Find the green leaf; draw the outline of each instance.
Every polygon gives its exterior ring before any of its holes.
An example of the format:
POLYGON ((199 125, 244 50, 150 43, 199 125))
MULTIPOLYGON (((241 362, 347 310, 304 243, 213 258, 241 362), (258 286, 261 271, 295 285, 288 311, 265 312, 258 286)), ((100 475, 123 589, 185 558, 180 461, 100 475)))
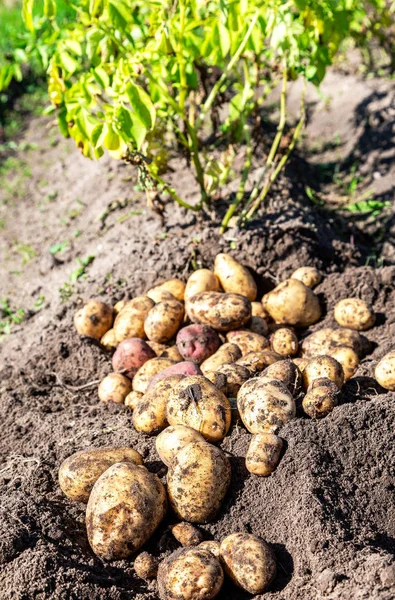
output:
POLYGON ((55 17, 56 15, 57 6, 55 1, 53 0, 44 0, 44 15, 49 18, 51 19, 55 17))
POLYGON ((67 138, 70 134, 69 135, 69 130, 67 118, 67 109, 65 105, 63 105, 60 109, 57 116, 59 128, 63 136, 67 138))
POLYGON ((109 150, 116 150, 118 149, 120 145, 120 141, 119 136, 114 130, 111 125, 107 125, 107 132, 104 138, 104 146, 109 150))
POLYGON ((71 56, 67 51, 61 51, 59 54, 59 58, 62 65, 66 71, 70 74, 74 73, 77 69, 79 65, 78 61, 71 56))
POLYGON ((114 25, 119 29, 124 30, 130 18, 131 13, 131 9, 127 7, 121 2, 118 0, 111 0, 108 4, 108 9, 110 18, 114 25))
POLYGON ((23 0, 22 13, 22 17, 24 22, 26 26, 30 31, 34 31, 33 14, 34 0, 23 0))
POLYGON ((132 83, 129 83, 126 89, 127 96, 134 112, 145 128, 149 130, 153 128, 155 122, 156 112, 150 97, 141 87, 132 83))
POLYGON ((92 70, 93 75, 98 84, 104 89, 108 87, 110 83, 110 79, 106 71, 101 67, 96 67, 96 68, 92 70))
POLYGON ((118 123, 118 127, 117 129, 119 134, 125 142, 129 142, 132 139, 134 139, 133 132, 133 123, 131 115, 129 111, 122 106, 119 106, 116 112, 116 115, 118 123))
POLYGON ((97 52, 100 42, 104 39, 105 35, 102 31, 95 28, 93 28, 86 34, 87 42, 86 51, 89 59, 92 59, 97 52))
POLYGON ((100 142, 100 138, 101 138, 103 132, 104 126, 102 123, 98 123, 94 128, 91 133, 91 139, 92 145, 96 148, 100 142))
POLYGON ((103 12, 104 8, 104 1, 102 0, 90 0, 89 7, 89 11, 90 15, 94 18, 97 18, 101 16, 103 12))

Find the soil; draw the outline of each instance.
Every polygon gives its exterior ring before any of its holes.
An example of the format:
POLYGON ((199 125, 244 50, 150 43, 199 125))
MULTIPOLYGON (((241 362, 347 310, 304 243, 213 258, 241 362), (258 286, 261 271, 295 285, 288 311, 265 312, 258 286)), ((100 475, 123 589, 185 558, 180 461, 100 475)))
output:
MULTIPOLYGON (((28 318, 7 336, 0 347, 0 408, 2 464, 0 468, 1 521, 0 528, 0 600, 145 600, 158 598, 156 582, 147 583, 135 577, 132 560, 106 563, 94 556, 87 543, 83 505, 66 500, 59 488, 56 477, 61 460, 87 446, 131 445, 143 454, 147 467, 165 480, 166 472, 155 451, 154 439, 134 432, 129 408, 98 403, 97 384, 77 392, 70 387, 97 381, 111 370, 111 359, 97 344, 77 336, 72 323, 75 309, 91 296, 112 302, 142 293, 159 280, 173 275, 185 279, 195 266, 212 266, 215 254, 223 249, 251 268, 262 295, 301 265, 317 265, 326 275, 317 289, 326 316, 312 330, 334 325, 333 307, 340 298, 355 295, 372 303, 378 316, 375 326, 366 333, 372 347, 353 378, 345 385, 339 407, 320 422, 298 416, 281 430, 286 446, 280 465, 269 478, 256 478, 246 471, 244 461, 250 435, 238 425, 221 445, 231 460, 232 482, 221 512, 214 522, 203 527, 206 539, 220 539, 234 531, 255 533, 274 545, 279 570, 272 588, 261 597, 267 600, 392 600, 395 595, 395 425, 395 395, 380 388, 373 378, 375 363, 393 347, 395 332, 395 262, 393 207, 367 226, 311 204, 305 199, 304 186, 313 185, 318 153, 326 162, 338 160, 345 166, 355 147, 364 148, 364 163, 379 165, 382 175, 366 182, 382 197, 393 202, 393 162, 390 153, 392 112, 386 107, 392 89, 381 80, 361 81, 355 75, 331 74, 328 94, 349 85, 354 90, 349 112, 336 118, 338 104, 328 116, 318 101, 311 105, 310 129, 325 125, 324 143, 343 124, 346 147, 339 159, 325 147, 312 158, 307 149, 296 156, 258 219, 245 230, 231 229, 224 237, 218 236, 218 221, 210 222, 167 204, 165 223, 146 209, 143 198, 134 190, 129 168, 108 159, 89 164, 70 144, 59 139, 46 119, 31 120, 22 139, 39 147, 18 154, 31 170, 31 176, 21 179, 3 214, 7 220, 0 242, 0 297, 8 297, 12 306, 26 308, 28 318), (358 105, 372 101, 382 102, 378 133, 369 149, 361 144, 361 124, 355 116, 358 105), (80 258, 96 256, 64 299, 65 287, 80 258), (20 243, 33 247, 36 255, 22 265, 20 243), (48 248, 67 239, 69 247, 53 256, 48 248)), ((161 558, 179 546, 167 528, 175 520, 170 514, 146 547, 161 558)), ((173 176, 186 201, 193 201, 196 191, 181 160, 173 159, 173 176)), ((250 596, 226 582, 219 599, 245 600, 250 596)), ((335 185, 322 192, 336 195, 335 185)), ((10 173, 12 182, 21 174, 10 173)))

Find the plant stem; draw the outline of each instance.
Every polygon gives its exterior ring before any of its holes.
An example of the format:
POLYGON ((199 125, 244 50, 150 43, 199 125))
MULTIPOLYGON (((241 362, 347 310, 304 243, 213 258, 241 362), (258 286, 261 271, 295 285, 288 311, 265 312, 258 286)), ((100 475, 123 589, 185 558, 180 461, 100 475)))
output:
POLYGON ((150 171, 150 176, 167 191, 174 201, 184 208, 191 210, 196 212, 200 210, 201 208, 200 204, 195 205, 191 205, 182 200, 177 194, 174 188, 170 187, 168 183, 161 178, 158 174, 152 173, 150 171))
POLYGON ((186 7, 185 0, 180 0, 180 30, 178 48, 177 50, 179 66, 180 74, 180 89, 179 102, 180 110, 183 114, 185 110, 185 104, 187 96, 187 84, 186 67, 186 63, 183 54, 183 43, 185 24, 186 7))
POLYGON ((196 173, 196 178, 199 184, 201 193, 201 200, 200 204, 208 203, 208 196, 205 188, 204 175, 204 170, 200 161, 198 140, 195 128, 194 129, 187 120, 187 129, 190 139, 190 146, 189 150, 195 167, 196 173))

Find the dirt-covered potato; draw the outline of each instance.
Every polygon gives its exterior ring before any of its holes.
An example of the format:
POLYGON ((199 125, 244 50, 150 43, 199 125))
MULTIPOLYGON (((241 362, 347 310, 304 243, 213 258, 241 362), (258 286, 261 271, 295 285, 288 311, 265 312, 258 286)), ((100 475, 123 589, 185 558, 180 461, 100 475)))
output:
POLYGON ((231 422, 231 408, 228 400, 225 395, 212 384, 206 377, 197 375, 183 378, 178 384, 174 386, 168 397, 166 412, 167 419, 170 425, 185 425, 193 428, 200 432, 207 441, 215 443, 223 439, 228 432, 231 422))
POLYGON ((192 441, 205 441, 204 437, 197 431, 191 427, 189 427, 182 425, 174 425, 166 428, 156 437, 156 449, 159 456, 165 465, 169 467, 178 452, 192 441))
POLYGON ((124 403, 127 396, 132 390, 132 381, 125 376, 119 373, 109 373, 100 383, 98 389, 98 395, 100 400, 106 403, 111 401, 117 403, 124 403))
POLYGON ((190 522, 199 523, 207 523, 214 518, 220 507, 230 483, 231 471, 229 461, 221 449, 206 442, 192 441, 181 449, 176 455, 170 464, 167 479, 167 485, 169 500, 174 511, 180 519, 190 522))
POLYGON ((116 318, 113 325, 115 336, 117 341, 120 342, 128 338, 146 338, 144 327, 144 322, 146 317, 155 304, 154 301, 146 296, 140 296, 128 301, 116 318))
POLYGON ((302 375, 298 367, 294 364, 292 360, 280 360, 265 368, 261 375, 264 376, 281 381, 288 389, 295 399, 301 390, 302 382, 302 375))
POLYGON ((125 406, 129 407, 132 410, 134 410, 137 403, 143 396, 144 394, 133 390, 126 396, 125 401, 125 406))
POLYGON ((169 358, 178 362, 182 362, 184 360, 178 349, 176 345, 174 345, 165 348, 160 355, 160 356, 164 357, 169 358))
POLYGON ((148 340, 147 343, 155 353, 157 357, 160 357, 162 354, 164 352, 170 347, 165 344, 161 344, 148 340))
POLYGON ((282 357, 270 350, 266 350, 259 352, 250 352, 245 355, 237 360, 236 363, 240 365, 245 366, 251 373, 251 375, 255 375, 257 373, 262 371, 266 367, 270 365, 279 360, 282 360, 282 357))
POLYGON ((271 381, 263 377, 248 380, 240 389, 237 398, 237 403, 240 416, 246 428, 253 434, 266 432, 277 433, 284 424, 295 417, 296 411, 295 402, 291 394, 283 383, 277 380, 271 381))
POLYGON ((125 300, 119 300, 113 307, 113 312, 116 317, 123 309, 127 303, 127 301, 125 300))
POLYGON ((197 528, 190 523, 186 522, 180 522, 180 523, 173 525, 171 529, 174 536, 181 545, 186 547, 199 545, 203 540, 203 533, 197 528))
POLYGON ((344 383, 344 372, 342 366, 337 360, 330 356, 322 355, 310 360, 304 369, 302 374, 304 386, 306 390, 314 380, 322 378, 327 378, 334 382, 340 390, 344 383))
POLYGON ((212 540, 207 540, 200 543, 199 546, 200 549, 208 550, 210 552, 216 557, 218 558, 220 555, 220 544, 218 541, 212 540))
POLYGON ((187 315, 192 322, 207 325, 218 331, 228 331, 242 327, 247 324, 251 317, 251 303, 246 297, 239 294, 214 292, 201 292, 187 299, 185 307, 187 315))
POLYGON ((59 469, 59 481, 60 487, 66 496, 77 501, 87 503, 94 484, 98 479, 111 465, 121 462, 130 462, 136 465, 143 465, 143 459, 141 455, 133 449, 128 447, 102 447, 100 448, 89 448, 75 453, 63 461, 59 469))
POLYGON ((290 278, 300 280, 303 284, 312 289, 317 286, 320 282, 322 278, 321 273, 314 267, 304 266, 306 267, 301 267, 294 271, 290 278))
POLYGON ((137 372, 133 379, 132 386, 133 384, 133 390, 144 394, 147 390, 152 378, 157 374, 171 366, 179 363, 167 358, 159 357, 157 358, 153 358, 147 361, 137 372))
POLYGON ((242 355, 240 348, 236 344, 232 343, 225 343, 211 356, 204 361, 201 365, 201 369, 203 373, 207 373, 217 371, 223 364, 228 363, 233 363, 237 361, 242 355))
POLYGON ((240 294, 246 297, 251 301, 255 301, 257 294, 257 286, 250 272, 228 254, 222 253, 216 256, 214 264, 214 273, 217 276, 224 291, 230 293, 240 294))
POLYGON ((133 425, 136 430, 151 435, 155 435, 167 427, 166 410, 166 406, 170 392, 174 386, 184 377, 181 375, 175 375, 158 382, 146 392, 136 404, 133 413, 133 425))
POLYGON ((220 559, 226 573, 238 586, 251 594, 260 594, 266 590, 275 578, 276 572, 276 559, 273 551, 269 545, 263 540, 255 535, 244 533, 234 533, 224 538, 221 543, 220 548, 220 559))
POLYGON ((201 292, 210 291, 219 291, 220 286, 219 281, 215 274, 208 269, 198 269, 190 275, 187 282, 185 290, 185 301, 196 294, 201 292))
POLYGON ((141 578, 146 580, 156 578, 159 564, 159 559, 146 552, 143 552, 137 556, 134 561, 134 568, 137 576, 141 578))
POLYGON ((294 331, 289 328, 281 327, 274 332, 271 337, 270 341, 273 351, 280 355, 284 357, 293 356, 297 355, 298 347, 298 339, 294 331))
POLYGON ((227 333, 226 338, 228 343, 232 343, 237 345, 240 349, 243 356, 250 352, 261 352, 269 347, 269 341, 264 337, 258 334, 251 331, 245 330, 235 330, 227 333))
POLYGON ((162 283, 149 290, 146 294, 149 297, 155 301, 153 302, 160 302, 161 295, 164 291, 171 293, 174 298, 180 302, 184 301, 185 283, 180 280, 176 278, 171 278, 166 280, 162 283))
POLYGON ((160 302, 171 301, 177 300, 172 293, 160 287, 156 288, 155 287, 152 291, 146 292, 149 296, 156 304, 160 302))
POLYGON ((166 343, 174 336, 175 336, 182 323, 184 316, 184 307, 182 303, 177 300, 170 300, 168 301, 160 302, 151 309, 146 318, 144 324, 145 333, 149 340, 159 343, 166 343))
POLYGON ((375 369, 375 379, 383 388, 391 391, 395 391, 395 351, 390 351, 380 360, 375 369))
POLYGON ((291 359, 293 363, 297 366, 301 373, 302 373, 306 365, 308 364, 309 360, 310 359, 306 358, 297 357, 291 359))
POLYGON ((366 302, 358 298, 347 298, 341 300, 335 305, 334 314, 335 319, 340 326, 359 331, 363 331, 369 329, 374 325, 376 317, 372 307, 366 302))
POLYGON ((129 338, 120 342, 112 358, 112 365, 115 372, 119 372, 132 379, 140 367, 148 360, 155 357, 155 353, 145 341, 138 338, 129 338))
POLYGON ((266 336, 268 335, 269 331, 268 325, 266 320, 264 318, 257 316, 252 316, 249 325, 249 329, 253 332, 265 337, 266 336))
POLYGON ((176 340, 177 347, 184 360, 193 362, 200 364, 216 352, 221 344, 220 338, 215 330, 207 325, 192 324, 183 328, 178 332, 176 340))
POLYGON ((115 350, 117 346, 117 342, 114 330, 115 329, 111 328, 104 335, 100 340, 100 344, 104 347, 106 351, 110 352, 115 350))
POLYGON ((310 288, 306 286, 300 281, 296 279, 287 279, 281 283, 273 290, 267 294, 263 305, 273 319, 278 324, 286 324, 301 327, 307 327, 317 322, 321 316, 321 309, 318 298, 310 288))
POLYGON ((123 462, 114 464, 101 475, 94 485, 89 498, 86 514, 86 520, 88 539, 93 551, 102 558, 107 560, 127 558, 139 549, 151 536, 167 512, 167 503, 166 490, 157 476, 151 473, 144 467, 123 462))
POLYGON ((154 376, 150 381, 148 385, 148 390, 155 385, 160 381, 176 375, 180 375, 184 377, 195 375, 203 375, 199 365, 189 361, 182 361, 172 365, 161 371, 154 376))
POLYGON ((160 565, 158 571, 158 579, 159 595, 162 600, 210 600, 216 597, 221 589, 224 577, 222 568, 218 559, 211 553, 207 550, 198 547, 194 548, 182 548, 178 550, 165 559, 160 565))
POLYGON ((308 389, 302 403, 303 411, 309 416, 313 418, 322 418, 326 416, 337 406, 338 402, 339 389, 333 381, 325 377, 314 380, 308 389))
POLYGON ((247 368, 235 363, 225 363, 219 367, 217 371, 206 373, 206 377, 219 389, 228 397, 236 397, 241 385, 251 378, 251 373, 247 368))
POLYGON ((246 468, 253 474, 260 476, 269 476, 276 468, 279 462, 283 445, 283 442, 281 438, 275 434, 271 433, 260 433, 252 436, 251 441, 246 456, 246 468))
POLYGON ((95 339, 100 340, 104 335, 113 325, 113 311, 111 307, 100 301, 94 300, 90 300, 80 309, 76 313, 74 317, 74 325, 79 335, 87 336, 95 339))
POLYGON ((252 317, 257 316, 255 317, 260 317, 266 320, 271 318, 267 312, 264 308, 261 302, 257 301, 253 301, 252 303, 251 301, 252 313, 252 317))
POLYGON ((301 345, 302 357, 307 358, 324 355, 335 348, 341 346, 347 346, 353 348, 360 358, 367 352, 369 348, 367 340, 357 331, 350 329, 340 328, 336 329, 328 328, 324 328, 313 333, 304 339, 301 345))
POLYGON ((354 374, 358 366, 360 361, 358 356, 356 352, 351 348, 346 346, 340 346, 328 351, 327 355, 337 360, 341 365, 343 369, 344 375, 344 381, 348 381, 354 374))

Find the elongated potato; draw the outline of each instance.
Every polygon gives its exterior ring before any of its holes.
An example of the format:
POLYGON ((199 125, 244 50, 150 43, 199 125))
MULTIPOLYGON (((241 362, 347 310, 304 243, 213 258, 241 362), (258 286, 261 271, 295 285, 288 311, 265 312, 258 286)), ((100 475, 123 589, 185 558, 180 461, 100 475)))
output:
POLYGON ((322 418, 326 416, 337 406, 338 402, 339 388, 333 381, 324 377, 314 380, 311 385, 310 385, 304 398, 302 404, 303 409, 306 414, 313 418, 322 418))
POLYGON ((155 357, 155 353, 145 341, 138 338, 131 338, 121 341, 112 358, 112 365, 115 372, 120 372, 129 378, 132 379, 140 367, 148 360, 155 357))
POLYGON ((61 488, 65 495, 74 500, 81 502, 87 503, 94 484, 102 474, 112 465, 119 462, 130 462, 136 465, 143 465, 143 459, 141 455, 133 449, 128 447, 112 447, 93 448, 88 448, 75 453, 63 461, 59 469, 59 483, 61 488))
POLYGON ((220 286, 219 281, 215 274, 208 269, 198 269, 192 273, 189 277, 186 285, 184 297, 186 301, 191 297, 198 293, 208 291, 219 291, 220 286))
POLYGON ((361 299, 357 298, 348 298, 340 300, 335 306, 334 313, 335 319, 340 326, 359 331, 363 331, 371 328, 374 324, 376 318, 372 306, 369 305, 361 299))
POLYGON ((208 373, 216 371, 225 363, 233 363, 237 361, 242 355, 240 348, 236 344, 232 343, 225 343, 211 356, 204 361, 201 365, 201 369, 203 373, 208 373))
POLYGON ((302 374, 296 365, 290 360, 280 360, 265 368, 261 376, 265 376, 269 378, 281 381, 287 388, 294 398, 297 397, 301 390, 302 382, 302 374))
POLYGON ((124 403, 125 399, 132 389, 132 381, 123 375, 118 373, 110 373, 100 382, 98 390, 98 396, 101 401, 106 403, 110 401, 117 403, 124 403))
POLYGON ((288 279, 279 284, 275 289, 268 293, 265 297, 264 307, 277 324, 286 324, 301 327, 307 327, 317 322, 321 316, 321 309, 318 298, 310 288, 306 286, 300 281, 296 279, 288 279))
POLYGON ((197 431, 191 427, 189 427, 182 425, 173 425, 166 428, 156 437, 156 449, 159 456, 166 466, 170 466, 174 458, 180 450, 193 441, 205 441, 204 437, 197 431))
POLYGON ((207 550, 197 547, 195 548, 183 548, 175 552, 168 557, 160 564, 158 572, 158 581, 159 593, 161 600, 210 600, 217 596, 222 586, 224 577, 222 568, 218 559, 211 553, 207 550))
POLYGON ((224 567, 226 574, 241 588, 252 594, 260 594, 266 590, 275 578, 276 572, 276 561, 274 553, 269 545, 263 540, 254 535, 245 533, 235 533, 228 536, 222 540, 220 548, 220 560, 224 567))
POLYGON ((270 381, 265 378, 261 377, 252 379, 243 384, 239 391, 237 398, 237 403, 240 416, 246 428, 252 433, 277 433, 284 424, 295 417, 296 411, 295 402, 291 394, 282 382, 275 380, 270 381))
POLYGON ((247 324, 251 317, 251 303, 247 298, 239 294, 214 292, 201 292, 189 298, 188 299, 185 306, 187 315, 193 323, 198 323, 209 326, 218 331, 228 331, 242 327, 247 324))
POLYGON ((112 327, 113 321, 113 309, 104 303, 96 300, 90 300, 80 309, 76 313, 74 317, 74 324, 76 329, 79 334, 100 340, 108 330, 112 327))
POLYGON ((148 360, 143 365, 137 372, 133 379, 132 385, 134 390, 144 394, 147 390, 150 382, 153 377, 157 374, 171 366, 177 364, 176 362, 172 360, 167 358, 163 358, 159 357, 148 360))
POLYGON ((169 500, 172 508, 180 519, 195 523, 207 523, 214 518, 220 507, 230 483, 231 472, 229 462, 222 450, 206 442, 193 441, 181 449, 170 464, 167 479, 167 485, 169 500))
POLYGON ((171 389, 184 377, 181 375, 175 375, 158 382, 146 392, 136 404, 133 413, 133 425, 136 430, 151 435, 155 435, 167 427, 166 406, 171 389))
POLYGON ((258 334, 251 331, 245 330, 235 330, 227 333, 226 338, 227 342, 235 344, 239 347, 243 356, 250 352, 260 352, 264 350, 269 348, 270 345, 268 340, 264 337, 258 334))
POLYGON ((271 344, 272 350, 278 354, 284 357, 295 356, 298 350, 298 339, 294 331, 288 328, 282 327, 275 331, 272 335, 270 340, 271 344))
POLYGON ((294 271, 290 278, 300 280, 303 284, 312 289, 317 286, 320 282, 322 278, 321 273, 315 267, 311 267, 305 266, 306 267, 301 267, 294 271))
POLYGON ((184 377, 173 389, 170 393, 167 401, 166 412, 167 419, 170 425, 185 425, 193 428, 200 432, 207 441, 215 443, 223 439, 229 431, 231 420, 231 408, 228 400, 224 394, 219 390, 206 378, 202 376, 184 377))
POLYGON ((181 522, 172 526, 171 529, 174 536, 182 545, 186 547, 193 546, 198 546, 203 540, 203 533, 197 528, 190 523, 186 522, 181 522))
POLYGON ((177 300, 170 300, 168 301, 160 302, 153 307, 148 314, 145 320, 144 325, 146 336, 152 341, 159 343, 166 343, 174 336, 175 336, 182 323, 184 315, 184 307, 182 303, 177 300))
POLYGON ((128 302, 117 316, 113 326, 116 339, 118 343, 128 338, 146 338, 144 327, 144 322, 147 315, 154 305, 154 301, 145 296, 139 296, 128 302))
POLYGON ((340 346, 328 351, 327 355, 337 360, 341 365, 343 369, 344 375, 344 381, 348 381, 354 374, 358 366, 360 361, 358 355, 352 348, 344 346, 340 346))
POLYGON ((276 362, 276 361, 283 360, 281 356, 270 350, 265 350, 260 352, 250 352, 245 355, 237 360, 236 363, 245 367, 250 371, 252 375, 262 371, 266 367, 276 362))
POLYGON ((335 329, 329 328, 325 328, 315 332, 304 339, 301 346, 302 352, 302 357, 307 358, 324 355, 335 348, 341 346, 346 346, 350 347, 361 357, 369 350, 368 341, 358 332, 354 330, 341 328, 335 329))
POLYGON ((88 539, 93 551, 102 558, 107 560, 127 558, 139 549, 151 536, 167 512, 167 500, 165 488, 157 476, 151 473, 144 467, 123 462, 114 464, 101 475, 94 485, 87 504, 86 520, 88 539))
POLYGON ((225 363, 218 368, 216 372, 210 372, 206 373, 206 377, 219 389, 228 397, 236 397, 241 385, 251 378, 251 373, 247 368, 235 363, 225 363))
POLYGON ((269 476, 276 468, 279 462, 283 445, 283 442, 281 438, 275 434, 271 433, 262 433, 253 435, 246 456, 246 469, 253 474, 260 476, 269 476))
POLYGON ((240 294, 247 297, 251 301, 255 301, 257 294, 257 286, 250 272, 228 254, 223 253, 216 256, 214 266, 214 273, 218 278, 225 292, 240 294))
POLYGON ((149 297, 155 301, 153 302, 159 302, 162 295, 164 291, 172 294, 175 299, 181 302, 184 301, 185 283, 180 280, 176 278, 171 278, 166 280, 162 283, 149 290, 146 294, 149 297))
POLYGON ((100 340, 100 344, 109 352, 113 351, 115 350, 117 346, 117 342, 114 330, 115 329, 111 328, 104 334, 100 340))
POLYGON ((390 351, 380 360, 375 369, 375 376, 376 380, 383 388, 391 391, 395 391, 395 351, 390 351))
POLYGON ((125 399, 125 406, 129 407, 133 411, 136 406, 137 402, 142 398, 144 394, 136 391, 132 390, 127 396, 125 399))
POLYGON ((344 382, 344 372, 340 363, 335 359, 329 356, 323 355, 324 356, 319 356, 310 360, 304 369, 302 375, 305 389, 307 389, 315 379, 326 378, 330 379, 337 385, 340 390, 344 382))

